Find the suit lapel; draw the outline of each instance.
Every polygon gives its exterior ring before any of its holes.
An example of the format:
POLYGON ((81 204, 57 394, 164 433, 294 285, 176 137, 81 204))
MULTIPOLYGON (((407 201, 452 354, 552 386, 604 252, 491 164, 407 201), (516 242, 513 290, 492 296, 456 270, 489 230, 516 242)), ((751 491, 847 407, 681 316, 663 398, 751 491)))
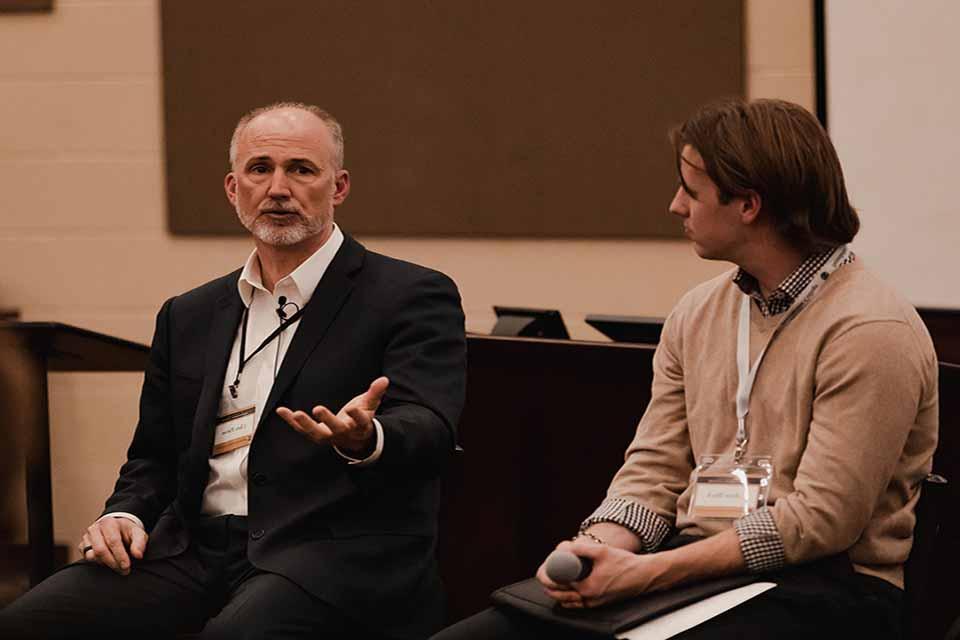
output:
POLYGON ((203 446, 204 455, 208 456, 212 448, 214 432, 214 421, 218 408, 231 351, 242 316, 243 304, 236 287, 236 279, 230 278, 227 285, 230 289, 218 300, 212 313, 210 331, 207 339, 204 378, 204 382, 195 415, 194 430, 203 446))
POLYGON ((280 399, 296 378, 309 356, 321 341, 353 289, 355 272, 361 268, 366 251, 364 247, 349 236, 345 236, 344 242, 318 284, 309 302, 292 341, 286 353, 268 398, 261 414, 259 427, 268 415, 272 415, 280 399))
MULTIPOLYGON (((225 280, 226 284, 222 295, 212 305, 209 334, 205 337, 206 342, 196 347, 205 350, 204 379, 193 422, 191 446, 187 455, 186 473, 182 487, 184 491, 183 509, 186 514, 198 514, 203 491, 207 483, 209 470, 208 461, 212 449, 214 434, 214 420, 217 412, 225 374, 233 342, 235 338, 243 307, 236 285, 240 270, 225 280)), ((204 336, 198 336, 198 340, 203 340, 204 336)))

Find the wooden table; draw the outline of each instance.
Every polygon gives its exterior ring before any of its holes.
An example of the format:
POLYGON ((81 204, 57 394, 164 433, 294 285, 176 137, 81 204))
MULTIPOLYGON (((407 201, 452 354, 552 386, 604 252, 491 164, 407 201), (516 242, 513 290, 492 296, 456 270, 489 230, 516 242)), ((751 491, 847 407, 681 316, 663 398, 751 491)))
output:
POLYGON ((18 427, 30 434, 26 457, 26 493, 30 563, 29 578, 31 586, 40 582, 54 571, 54 554, 48 395, 48 372, 72 372, 143 371, 146 365, 149 348, 144 345, 69 325, 53 322, 13 322, 0 325, 0 331, 12 332, 24 347, 26 357, 32 358, 35 383, 26 385, 25 391, 30 394, 26 406, 31 407, 27 414, 20 416, 18 427))

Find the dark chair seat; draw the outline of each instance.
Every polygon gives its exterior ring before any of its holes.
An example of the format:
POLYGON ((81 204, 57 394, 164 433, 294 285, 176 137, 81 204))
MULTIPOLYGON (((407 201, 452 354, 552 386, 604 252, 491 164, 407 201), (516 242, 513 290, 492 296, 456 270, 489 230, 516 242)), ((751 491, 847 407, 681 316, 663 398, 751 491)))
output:
POLYGON ((934 473, 929 475, 923 484, 920 499, 916 507, 917 522, 914 534, 914 544, 905 567, 905 637, 920 640, 942 640, 945 636, 960 640, 960 621, 955 622, 960 614, 960 598, 956 598, 957 578, 960 573, 960 514, 956 511, 960 501, 960 433, 956 430, 960 423, 960 365, 939 363, 940 422, 938 447, 934 459, 934 473))

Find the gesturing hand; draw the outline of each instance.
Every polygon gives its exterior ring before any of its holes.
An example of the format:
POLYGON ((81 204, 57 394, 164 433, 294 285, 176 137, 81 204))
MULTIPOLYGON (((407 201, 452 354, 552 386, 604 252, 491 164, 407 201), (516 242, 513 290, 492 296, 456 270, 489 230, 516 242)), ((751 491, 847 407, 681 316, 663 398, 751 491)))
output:
POLYGON ((389 379, 381 376, 372 382, 369 388, 363 393, 353 398, 335 415, 324 406, 315 406, 312 411, 312 416, 300 410, 293 411, 285 407, 278 407, 276 413, 293 428, 314 442, 319 443, 329 442, 341 449, 354 453, 372 449, 374 432, 373 418, 389 385, 389 379))
POLYGON ((120 517, 111 517, 99 520, 88 527, 78 546, 85 560, 102 564, 122 575, 129 575, 132 563, 130 556, 136 559, 142 559, 147 544, 148 534, 132 520, 120 517))

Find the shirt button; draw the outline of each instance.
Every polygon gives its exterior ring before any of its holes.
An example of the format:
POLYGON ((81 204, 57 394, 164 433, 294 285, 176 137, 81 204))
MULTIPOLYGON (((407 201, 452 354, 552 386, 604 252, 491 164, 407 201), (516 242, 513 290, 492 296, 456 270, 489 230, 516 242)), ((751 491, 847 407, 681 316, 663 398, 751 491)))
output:
POLYGON ((258 486, 264 486, 267 482, 267 475, 258 472, 253 475, 253 483, 258 486))
POLYGON ((251 539, 255 540, 259 540, 263 537, 265 533, 263 529, 254 529, 250 534, 251 539))

